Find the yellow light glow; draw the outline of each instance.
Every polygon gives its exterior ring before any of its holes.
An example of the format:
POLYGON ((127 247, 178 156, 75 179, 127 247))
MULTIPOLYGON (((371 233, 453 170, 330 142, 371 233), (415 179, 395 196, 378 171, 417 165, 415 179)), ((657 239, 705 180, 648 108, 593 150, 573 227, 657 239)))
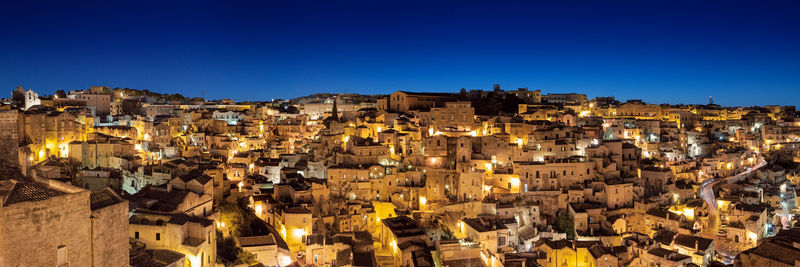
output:
POLYGON ((138 151, 142 151, 142 147, 141 144, 135 144, 134 147, 135 150, 138 151))
POLYGON ((429 128, 428 130, 428 134, 429 136, 433 136, 434 134, 434 130, 433 128, 429 128))
POLYGON ((285 256, 285 255, 280 257, 280 266, 286 266, 291 264, 292 262, 291 257, 289 256, 285 256))
POLYGON ((422 197, 419 197, 420 206, 421 205, 425 205, 427 202, 426 198, 421 196, 422 197))
POLYGON ((60 151, 60 157, 64 158, 68 157, 69 149, 68 150, 68 145, 65 143, 58 146, 60 151))
POLYGON ((754 232, 748 231, 748 239, 751 240, 753 241, 751 242, 756 242, 758 239, 758 235, 754 232))
POLYGON ((43 149, 39 151, 38 156, 39 156, 39 160, 40 160, 44 159, 45 155, 45 153, 44 149, 43 149))
POLYGON ((298 238, 302 238, 301 237, 307 234, 305 230, 306 229, 298 228, 297 229, 293 229, 292 233, 294 234, 292 235, 298 238))
POLYGON ((378 126, 376 129, 376 130, 378 133, 382 132, 382 127, 378 126))
POLYGON ((490 163, 486 163, 485 166, 485 170, 488 171, 492 171, 492 164, 490 163))

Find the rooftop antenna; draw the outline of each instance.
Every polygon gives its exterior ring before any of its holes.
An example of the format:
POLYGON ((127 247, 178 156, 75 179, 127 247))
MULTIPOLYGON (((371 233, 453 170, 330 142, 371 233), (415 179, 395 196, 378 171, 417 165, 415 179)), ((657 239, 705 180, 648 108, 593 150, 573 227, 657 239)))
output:
POLYGON ((715 104, 713 102, 713 97, 711 96, 709 96, 709 105, 715 104))

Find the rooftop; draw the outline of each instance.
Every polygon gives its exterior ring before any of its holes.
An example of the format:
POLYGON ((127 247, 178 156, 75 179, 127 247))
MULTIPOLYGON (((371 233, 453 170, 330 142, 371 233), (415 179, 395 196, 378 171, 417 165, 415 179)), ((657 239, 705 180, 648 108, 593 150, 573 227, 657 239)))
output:
POLYGON ((420 235, 424 235, 423 229, 418 225, 416 221, 406 216, 399 216, 381 220, 384 225, 389 228, 396 237, 404 237, 420 235))

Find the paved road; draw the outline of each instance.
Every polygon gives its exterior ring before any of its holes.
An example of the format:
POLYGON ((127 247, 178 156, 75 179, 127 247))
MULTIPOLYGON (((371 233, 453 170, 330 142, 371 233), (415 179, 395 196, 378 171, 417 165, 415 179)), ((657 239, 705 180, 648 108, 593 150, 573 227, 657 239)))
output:
MULTIPOLYGON (((721 182, 724 182, 732 178, 739 178, 748 175, 753 171, 758 169, 766 165, 766 163, 761 156, 759 159, 759 163, 748 170, 742 172, 734 176, 717 179, 709 176, 701 185, 701 197, 707 204, 709 208, 708 224, 700 234, 704 237, 714 239, 717 241, 717 252, 725 255, 724 260, 727 264, 732 262, 729 262, 736 252, 737 251, 730 251, 729 246, 723 245, 731 241, 718 237, 717 235, 721 222, 713 187, 721 182)), ((731 244, 731 246, 735 246, 737 244, 731 244)))
POLYGON ((727 181, 732 178, 737 178, 748 175, 753 171, 766 165, 766 161, 761 157, 759 159, 759 163, 748 170, 742 172, 734 176, 717 179, 709 176, 701 185, 701 197, 707 204, 709 208, 709 215, 708 224, 704 229, 703 234, 704 236, 711 235, 716 235, 720 225, 720 219, 717 205, 715 197, 714 186, 721 182, 727 181))

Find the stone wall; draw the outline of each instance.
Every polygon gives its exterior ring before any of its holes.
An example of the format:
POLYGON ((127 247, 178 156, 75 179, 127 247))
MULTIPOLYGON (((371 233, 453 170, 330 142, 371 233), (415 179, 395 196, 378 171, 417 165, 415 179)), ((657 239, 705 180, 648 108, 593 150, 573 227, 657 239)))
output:
POLYGON ((128 213, 128 201, 124 201, 91 211, 92 239, 92 262, 93 266, 128 266, 129 260, 128 213))
POLYGON ((14 165, 19 164, 18 154, 19 150, 18 146, 19 144, 19 134, 17 120, 18 113, 16 109, 6 110, 0 111, 0 151, 4 151, 0 155, 0 163, 10 164, 14 165))

